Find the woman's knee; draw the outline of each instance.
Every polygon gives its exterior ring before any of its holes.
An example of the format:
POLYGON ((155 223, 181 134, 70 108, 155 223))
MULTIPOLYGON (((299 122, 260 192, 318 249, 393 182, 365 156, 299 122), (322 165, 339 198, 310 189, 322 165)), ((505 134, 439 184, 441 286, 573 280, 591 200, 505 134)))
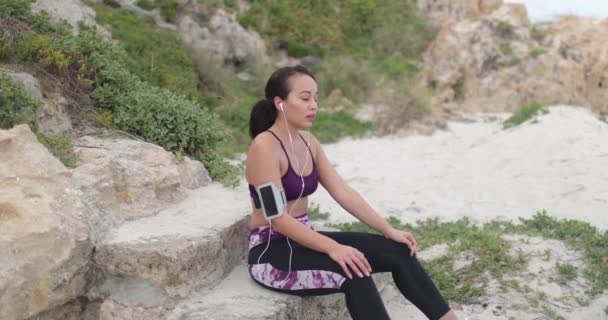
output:
POLYGON ((353 291, 357 292, 369 290, 377 290, 374 280, 371 276, 366 276, 362 277, 354 276, 352 277, 354 278, 345 280, 342 286, 342 290, 345 292, 349 292, 353 291))
POLYGON ((411 255, 411 250, 406 244, 394 241, 394 240, 387 239, 388 243, 386 247, 390 252, 393 257, 401 261, 406 261, 416 257, 411 255))

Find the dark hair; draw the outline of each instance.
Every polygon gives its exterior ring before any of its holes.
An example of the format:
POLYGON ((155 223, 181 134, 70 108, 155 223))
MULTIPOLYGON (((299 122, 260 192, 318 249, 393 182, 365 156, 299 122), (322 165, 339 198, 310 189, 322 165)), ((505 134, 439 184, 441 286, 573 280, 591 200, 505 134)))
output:
POLYGON ((273 103, 274 98, 278 96, 282 99, 286 99, 291 89, 288 85, 288 79, 293 76, 299 74, 307 75, 316 80, 312 72, 303 66, 299 65, 294 66, 283 67, 275 71, 268 80, 265 89, 265 99, 258 101, 254 106, 251 112, 250 119, 250 135, 252 139, 260 133, 270 128, 275 122, 277 115, 277 111, 273 103))

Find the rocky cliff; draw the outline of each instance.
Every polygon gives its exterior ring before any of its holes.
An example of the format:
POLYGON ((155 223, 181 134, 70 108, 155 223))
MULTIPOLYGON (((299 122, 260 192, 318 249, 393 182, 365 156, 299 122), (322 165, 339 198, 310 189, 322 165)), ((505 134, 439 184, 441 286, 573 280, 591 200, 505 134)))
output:
POLYGON ((435 89, 434 106, 449 113, 455 111, 513 111, 526 104, 534 102, 549 104, 559 103, 586 106, 595 111, 608 111, 606 80, 608 76, 608 47, 606 39, 608 35, 608 20, 601 21, 589 18, 565 17, 552 24, 542 25, 531 25, 524 6, 519 4, 508 4, 497 1, 475 1, 419 1, 420 12, 437 21, 440 27, 439 33, 424 55, 424 67, 419 77, 420 81, 435 89))

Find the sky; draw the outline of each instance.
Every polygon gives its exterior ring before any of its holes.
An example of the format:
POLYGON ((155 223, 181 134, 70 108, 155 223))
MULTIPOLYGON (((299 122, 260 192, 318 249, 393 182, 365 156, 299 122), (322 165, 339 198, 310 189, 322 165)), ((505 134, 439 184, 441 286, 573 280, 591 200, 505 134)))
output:
POLYGON ((514 2, 523 3, 527 6, 528 15, 532 22, 541 22, 551 20, 557 15, 566 15, 589 16, 600 18, 604 18, 608 17, 608 0, 505 0, 505 2, 514 2))

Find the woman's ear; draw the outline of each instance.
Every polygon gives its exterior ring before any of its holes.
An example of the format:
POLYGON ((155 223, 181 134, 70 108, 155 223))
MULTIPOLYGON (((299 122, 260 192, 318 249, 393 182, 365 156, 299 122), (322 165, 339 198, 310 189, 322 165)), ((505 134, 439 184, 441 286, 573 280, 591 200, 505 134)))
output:
POLYGON ((280 109, 281 112, 284 112, 284 104, 283 100, 278 97, 275 97, 273 101, 276 108, 279 109, 280 109))

